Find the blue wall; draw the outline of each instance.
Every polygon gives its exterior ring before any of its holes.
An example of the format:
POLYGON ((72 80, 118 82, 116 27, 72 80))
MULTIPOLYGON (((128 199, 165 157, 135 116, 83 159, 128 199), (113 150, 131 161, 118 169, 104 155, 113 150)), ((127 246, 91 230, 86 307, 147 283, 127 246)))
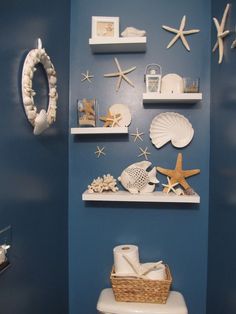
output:
POLYGON ((0 178, 0 197, 1 201, 0 214, 0 230, 10 224, 12 229, 11 267, 0 275, 0 312, 6 314, 38 314, 67 313, 67 272, 67 252, 68 160, 67 148, 68 112, 69 32, 69 23, 70 5, 67 0, 57 1, 17 1, 1 1, 0 20, 0 35, 1 39, 0 54, 0 101, 1 105, 0 126, 0 145, 1 149, 0 178), (20 95, 20 88, 21 72, 24 58, 29 50, 35 47, 38 36, 40 37, 57 70, 59 96, 57 122, 41 136, 35 137, 32 132, 32 128, 25 116, 20 95))
MULTIPOLYGON (((170 265, 174 280, 172 288, 184 293, 190 314, 205 313, 206 297, 208 209, 209 138, 210 56, 210 1, 200 0, 178 0, 178 6, 172 1, 143 0, 119 2, 105 0, 97 1, 73 0, 71 8, 70 103, 70 127, 76 127, 76 99, 97 97, 100 114, 105 113, 110 104, 123 103, 128 105, 132 113, 132 123, 129 129, 131 134, 137 127, 145 133, 144 142, 138 144, 143 147, 148 147, 151 153, 150 160, 154 166, 174 167, 178 151, 169 144, 159 150, 152 146, 149 137, 149 128, 152 118, 161 112, 174 111, 185 115, 191 122, 195 130, 195 135, 191 144, 182 150, 185 169, 200 168, 201 174, 188 180, 201 196, 201 204, 197 206, 178 204, 85 203, 81 199, 81 195, 91 181, 98 176, 109 173, 117 177, 126 166, 141 159, 137 157, 139 151, 131 136, 70 136, 69 152, 69 265, 70 313, 96 313, 96 303, 101 289, 110 286, 109 275, 113 261, 112 248, 120 243, 133 243, 139 246, 142 260, 146 261, 162 259, 170 265), (175 73, 184 76, 200 77, 204 100, 200 104, 190 105, 158 105, 142 107, 142 93, 144 89, 143 77, 145 66, 150 63, 160 63, 164 74, 175 73), (92 15, 109 16, 119 16, 121 31, 127 26, 134 26, 146 30, 148 35, 147 53, 117 54, 113 55, 107 54, 93 55, 88 44, 91 31, 91 19, 92 15), (173 36, 160 28, 163 23, 177 28, 184 13, 187 15, 187 29, 200 28, 201 33, 187 37, 192 50, 189 54, 179 41, 169 51, 165 48, 173 36), (119 93, 115 92, 116 79, 103 78, 103 74, 115 71, 113 56, 116 56, 124 68, 138 66, 128 77, 136 84, 134 89, 123 82, 119 93), (85 82, 81 84, 81 73, 89 69, 95 76, 92 84, 85 82), (97 145, 106 147, 106 156, 98 159, 94 154, 97 145)), ((165 177, 158 176, 163 184, 165 177)))
MULTIPOLYGON (((217 64, 218 56, 216 55, 212 58, 211 83, 211 156, 210 195, 209 238, 209 258, 208 267, 209 271, 208 282, 208 301, 207 305, 208 313, 223 313, 232 314, 236 313, 236 291, 235 287, 236 277, 236 255, 235 251, 236 235, 235 220, 236 222, 236 198, 235 194, 236 184, 236 168, 235 164, 236 144, 235 138, 236 130, 235 118, 236 116, 236 95, 235 91, 236 77, 235 69, 236 65, 236 50, 229 49, 235 37, 234 31, 236 20, 236 0, 231 1, 231 7, 226 29, 231 30, 231 34, 225 39, 225 59, 221 65, 217 64)), ((221 0, 212 2, 212 15, 221 18, 227 2, 221 0)), ((212 33, 212 45, 214 44, 215 38, 215 28, 212 33)))

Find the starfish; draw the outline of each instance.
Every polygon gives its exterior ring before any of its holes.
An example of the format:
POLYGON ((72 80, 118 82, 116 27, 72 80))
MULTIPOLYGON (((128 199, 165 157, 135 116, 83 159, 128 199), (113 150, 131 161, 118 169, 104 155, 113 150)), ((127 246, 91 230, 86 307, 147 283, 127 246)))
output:
POLYGON ((137 139, 141 140, 142 142, 143 140, 141 136, 145 134, 143 132, 139 132, 137 127, 136 129, 136 133, 131 133, 131 136, 134 136, 134 141, 135 143, 137 139))
POLYGON ((171 191, 174 191, 172 192, 176 193, 176 190, 173 188, 179 184, 178 182, 174 183, 175 184, 171 183, 170 177, 169 179, 168 175, 167 178, 168 184, 161 184, 166 188, 165 191, 167 194, 171 191))
POLYGON ((188 51, 190 51, 190 48, 187 41, 185 37, 185 35, 188 35, 200 32, 200 30, 198 29, 193 29, 186 31, 184 30, 186 22, 186 16, 183 16, 182 20, 181 21, 179 29, 175 29, 168 26, 163 25, 162 28, 164 28, 166 30, 176 34, 175 36, 170 42, 167 47, 167 49, 171 47, 179 38, 181 39, 183 44, 188 51))
POLYGON ((217 31, 217 40, 212 50, 214 53, 219 46, 219 59, 218 61, 219 65, 222 61, 223 59, 224 48, 223 41, 224 37, 225 37, 229 34, 229 30, 224 31, 225 26, 228 13, 230 5, 228 4, 227 3, 220 25, 218 21, 214 16, 213 20, 217 31))
POLYGON ((81 82, 83 82, 87 80, 87 81, 91 83, 92 81, 89 79, 94 78, 94 75, 90 75, 88 70, 87 69, 86 73, 82 73, 80 74, 84 77, 81 79, 81 82))
POLYGON ((144 149, 143 150, 140 146, 139 148, 142 153, 137 156, 139 157, 144 156, 147 161, 148 159, 147 155, 150 155, 152 153, 148 152, 148 148, 147 147, 144 149))
POLYGON ((106 156, 104 155, 106 155, 104 151, 105 147, 99 148, 101 147, 97 146, 97 151, 95 151, 96 156, 97 154, 97 158, 98 158, 102 155, 106 156))
POLYGON ((84 107, 80 109, 80 111, 85 113, 85 114, 88 119, 91 115, 93 117, 95 116, 95 112, 93 108, 94 104, 94 100, 88 101, 90 100, 84 99, 82 100, 83 106, 84 107))
POLYGON ((102 116, 101 115, 100 120, 105 122, 104 127, 110 127, 108 126, 115 127, 116 125, 119 126, 119 122, 121 119, 121 114, 118 114, 112 115, 109 109, 107 116, 106 114, 106 116, 102 116))
POLYGON ((133 87, 135 87, 133 83, 128 79, 129 78, 125 75, 135 70, 136 68, 136 66, 123 71, 120 66, 119 62, 118 62, 117 58, 114 58, 114 60, 118 69, 118 72, 111 73, 107 74, 104 74, 104 77, 119 77, 116 87, 116 91, 118 91, 120 87, 123 78, 128 84, 129 84, 133 87))
MULTIPOLYGON (((191 188, 190 186, 185 179, 189 177, 197 174, 200 173, 200 169, 187 170, 183 170, 182 167, 182 153, 179 153, 177 159, 175 169, 172 170, 159 167, 156 167, 157 171, 158 171, 161 173, 170 177, 170 183, 173 184, 178 183, 186 190, 191 190, 191 188)), ((167 189, 168 188, 164 188, 164 193, 167 189)))

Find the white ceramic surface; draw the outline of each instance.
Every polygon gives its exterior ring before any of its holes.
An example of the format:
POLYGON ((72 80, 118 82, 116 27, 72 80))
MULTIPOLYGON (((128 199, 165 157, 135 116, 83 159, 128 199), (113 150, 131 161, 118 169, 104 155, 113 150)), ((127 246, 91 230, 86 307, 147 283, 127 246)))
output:
POLYGON ((150 128, 150 137, 153 144, 158 148, 160 148, 171 140, 172 145, 178 148, 186 147, 191 141, 194 135, 194 131, 191 124, 188 119, 184 117, 184 116, 174 112, 166 112, 158 115, 152 120, 150 128))
POLYGON ((128 106, 127 106, 123 104, 113 104, 113 105, 109 107, 109 109, 112 115, 121 114, 121 119, 119 121, 119 126, 122 127, 126 127, 130 125, 131 121, 131 114, 129 109, 128 106))
POLYGON ((161 84, 161 93, 164 94, 174 94, 172 93, 178 94, 183 93, 184 88, 183 84, 183 80, 181 76, 177 75, 178 74, 170 73, 172 74, 168 74, 162 77, 161 84))

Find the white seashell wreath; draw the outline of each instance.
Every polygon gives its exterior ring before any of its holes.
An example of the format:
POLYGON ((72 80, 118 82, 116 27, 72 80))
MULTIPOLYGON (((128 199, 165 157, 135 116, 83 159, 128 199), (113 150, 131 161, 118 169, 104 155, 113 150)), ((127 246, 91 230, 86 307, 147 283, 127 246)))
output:
POLYGON ((40 39, 38 39, 38 48, 31 50, 27 55, 24 62, 22 74, 22 97, 25 111, 29 122, 33 125, 34 129, 34 134, 38 135, 48 128, 52 123, 56 121, 56 113, 58 96, 56 82, 57 84, 57 80, 56 73, 54 66, 51 61, 50 58, 42 47, 42 43, 40 39), (37 109, 34 103, 34 97, 36 93, 32 88, 32 82, 34 74, 36 70, 35 66, 39 63, 43 64, 47 77, 49 90, 49 99, 47 111, 43 109, 39 112, 37 112, 37 109))

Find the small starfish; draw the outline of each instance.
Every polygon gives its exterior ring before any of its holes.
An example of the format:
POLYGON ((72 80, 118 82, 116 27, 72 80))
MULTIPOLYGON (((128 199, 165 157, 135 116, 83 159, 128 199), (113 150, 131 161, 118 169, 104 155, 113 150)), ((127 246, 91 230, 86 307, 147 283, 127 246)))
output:
POLYGON ((176 183, 171 183, 171 181, 169 177, 167 175, 167 178, 168 184, 161 184, 167 189, 164 189, 167 194, 171 191, 173 191, 176 195, 176 190, 173 188, 179 184, 178 182, 176 183))
POLYGON ((119 126, 119 122, 121 119, 121 114, 118 114, 112 115, 109 109, 107 116, 106 114, 106 116, 102 116, 99 118, 100 120, 105 122, 104 127, 110 127, 108 126, 115 127, 116 125, 119 126))
POLYGON ((108 74, 104 74, 104 77, 119 77, 116 87, 116 91, 118 91, 120 87, 123 78, 130 86, 135 87, 133 83, 130 81, 126 75, 127 74, 135 70, 136 68, 136 66, 123 71, 120 66, 119 62, 118 62, 117 58, 114 58, 114 60, 118 69, 118 72, 110 73, 108 74))
POLYGON ((81 79, 81 82, 83 82, 87 80, 87 81, 91 83, 92 81, 89 79, 94 78, 94 75, 90 75, 88 70, 87 69, 86 73, 82 73, 80 74, 84 77, 81 79))
POLYGON ((216 18, 213 18, 214 23, 217 30, 217 40, 212 50, 214 53, 219 46, 219 58, 218 62, 219 64, 222 62, 223 58, 224 48, 223 39, 229 34, 229 30, 224 31, 225 26, 228 13, 230 6, 231 5, 227 4, 220 24, 216 18))
POLYGON ((179 29, 175 29, 164 25, 161 27, 164 28, 166 30, 176 34, 175 36, 170 42, 167 47, 167 49, 171 47, 179 38, 181 39, 183 44, 188 51, 190 51, 190 48, 187 41, 185 37, 185 35, 188 35, 200 32, 201 31, 197 29, 193 29, 186 31, 184 31, 185 26, 186 22, 186 16, 183 16, 182 20, 181 21, 179 29))
MULTIPOLYGON (((156 167, 157 171, 158 171, 163 174, 168 176, 170 179, 171 184, 174 184, 178 182, 186 191, 191 190, 191 188, 190 186, 185 179, 189 177, 197 174, 200 173, 200 169, 184 170, 183 171, 182 164, 182 153, 179 153, 177 159, 175 169, 171 170, 172 169, 167 169, 159 167, 156 167)), ((165 192, 166 191, 166 187, 163 191, 165 192)))
POLYGON ((97 146, 97 151, 95 151, 96 156, 97 154, 97 158, 98 158, 102 155, 106 156, 104 155, 106 155, 104 151, 105 147, 99 148, 101 147, 97 146))
POLYGON ((148 156, 146 156, 151 154, 152 153, 148 152, 148 148, 147 147, 144 149, 143 150, 140 146, 139 148, 142 153, 137 156, 139 157, 144 156, 146 160, 148 160, 148 156))
POLYGON ((145 134, 143 132, 139 132, 137 127, 136 129, 136 133, 131 133, 131 136, 134 136, 134 141, 135 143, 138 138, 140 140, 143 141, 142 136, 143 135, 145 134))

